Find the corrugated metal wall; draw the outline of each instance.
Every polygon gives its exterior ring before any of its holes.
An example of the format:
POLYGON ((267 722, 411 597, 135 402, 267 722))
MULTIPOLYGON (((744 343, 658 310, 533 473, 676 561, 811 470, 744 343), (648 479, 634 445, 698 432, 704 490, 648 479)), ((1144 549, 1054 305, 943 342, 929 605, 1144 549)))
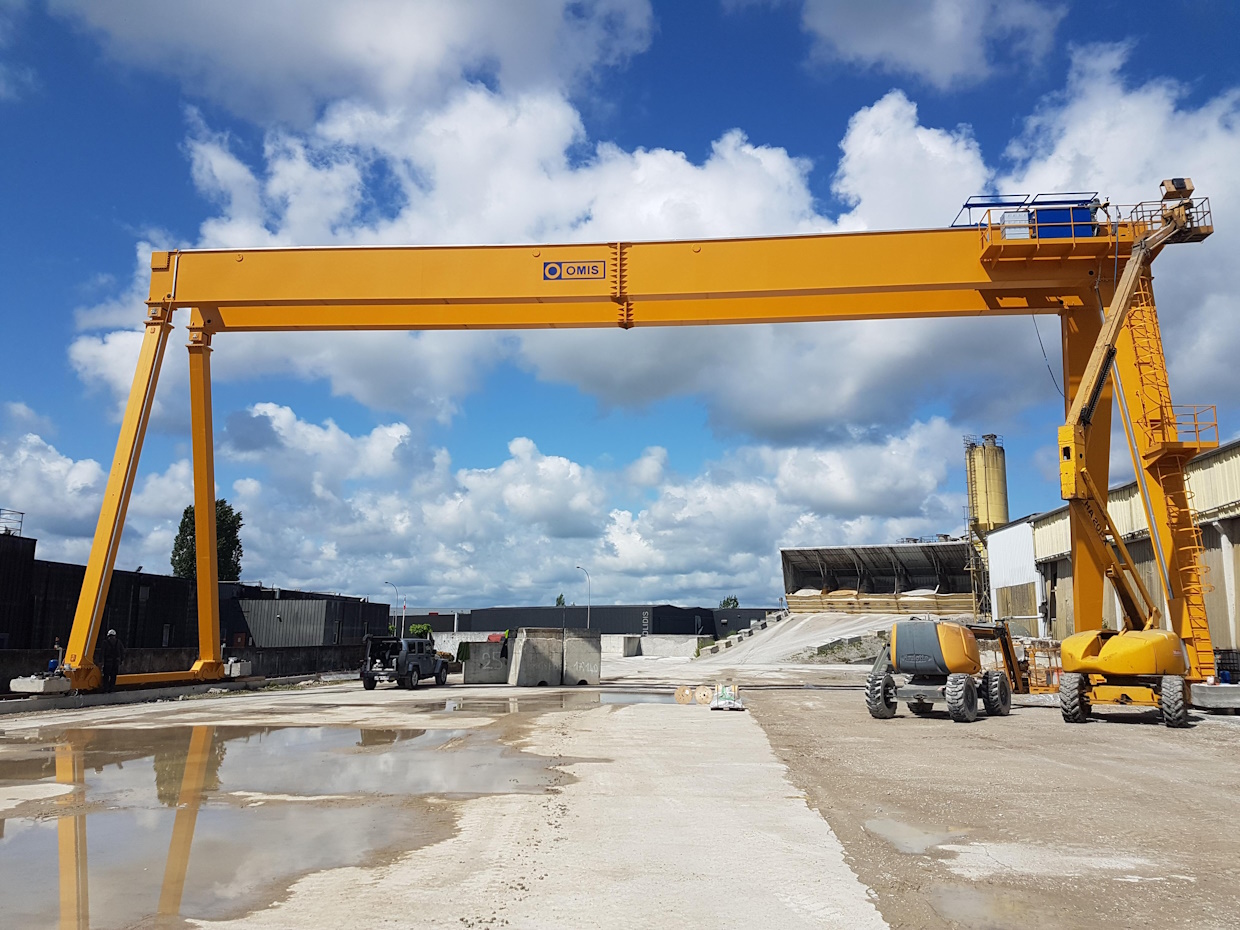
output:
MULTIPOLYGON (((1211 453, 1201 456, 1189 464, 1186 471, 1186 482, 1193 495, 1193 507, 1203 522, 1240 516, 1240 442, 1232 442, 1211 453)), ((1039 516, 1034 522, 1035 551, 1038 561, 1044 561, 1066 555, 1070 550, 1070 529, 1066 507, 1039 516)), ((1127 539, 1132 534, 1149 532, 1136 482, 1132 482, 1108 491, 1108 511, 1122 535, 1127 539)))
POLYGON ((322 600, 286 599, 238 599, 237 603, 245 617, 256 647, 313 646, 325 644, 327 606, 330 602, 322 600))
MULTIPOLYGON (((1214 648, 1240 649, 1240 637, 1235 618, 1240 616, 1240 591, 1232 589, 1230 605, 1224 560, 1230 557, 1233 580, 1240 574, 1240 549, 1224 547, 1220 532, 1213 523, 1207 523, 1200 528, 1205 549, 1202 559, 1207 570, 1205 579, 1209 587, 1204 598, 1214 648)), ((1075 631, 1073 612, 1070 560, 1066 556, 1038 563, 1043 580, 1055 579, 1053 610, 1058 619, 1051 624, 1053 633, 1058 639, 1075 631)), ((1147 537, 1126 542, 1137 567, 1137 571, 1159 610, 1166 614, 1165 594, 1151 545, 1147 537)), ((1109 595, 1104 599, 1103 617, 1107 627, 1116 628, 1119 609, 1113 592, 1108 584, 1109 595)), ((1233 540, 1240 540, 1240 518, 1221 521, 1233 540)))

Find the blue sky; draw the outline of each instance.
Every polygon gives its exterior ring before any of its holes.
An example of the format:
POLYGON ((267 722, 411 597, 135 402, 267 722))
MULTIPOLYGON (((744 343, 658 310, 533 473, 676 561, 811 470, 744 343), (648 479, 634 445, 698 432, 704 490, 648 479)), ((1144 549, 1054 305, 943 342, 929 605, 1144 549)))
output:
MULTIPOLYGON (((654 2, 221 2, 170 12, 154 1, 0 0, 0 305, 5 335, 0 380, 0 507, 22 510, 44 558, 85 559, 136 350, 150 247, 638 239, 948 225, 965 197, 986 190, 1098 190, 1119 203, 1154 197, 1161 177, 1187 173, 1213 201, 1218 233, 1204 244, 1168 250, 1155 267, 1175 399, 1218 404, 1224 439, 1237 434, 1235 234, 1227 222, 1240 204, 1240 15, 1232 2, 1145 3, 942 0, 856 4, 829 0, 654 2)), ((217 341, 215 397, 218 489, 245 512, 245 579, 383 597, 384 580, 399 583, 413 605, 460 607, 581 600, 579 563, 591 567, 596 601, 775 602, 780 545, 860 543, 962 529, 964 433, 1001 432, 1007 441, 1013 515, 1057 506, 1052 440, 1061 408, 1030 320, 572 333, 229 337, 217 341)), ((184 351, 173 339, 119 564, 164 571, 180 511, 190 499, 184 351)), ((1058 322, 1040 318, 1041 335, 1058 374, 1058 322)))

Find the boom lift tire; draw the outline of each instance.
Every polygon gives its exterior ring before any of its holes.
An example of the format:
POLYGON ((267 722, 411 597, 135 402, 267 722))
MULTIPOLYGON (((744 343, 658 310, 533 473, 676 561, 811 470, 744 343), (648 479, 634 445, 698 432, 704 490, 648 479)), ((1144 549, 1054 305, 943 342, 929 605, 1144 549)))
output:
POLYGON ((1085 723, 1090 715, 1090 705, 1085 674, 1065 672, 1061 675, 1059 691, 1061 710, 1064 721, 1070 723, 1085 723))
POLYGON ((921 701, 910 701, 907 705, 909 711, 915 715, 921 717, 926 717, 930 716, 933 710, 933 703, 921 701))
POLYGON ((975 721, 977 717, 977 703, 978 697, 976 684, 974 679, 971 675, 962 673, 954 673, 948 676, 945 689, 948 708, 949 713, 953 721, 970 723, 975 721))
POLYGON ((866 704, 871 716, 877 719, 889 719, 895 716, 897 706, 895 681, 891 674, 878 675, 873 674, 867 679, 866 694, 866 704))
POLYGON ((1006 716, 1010 714, 1011 706, 1011 687, 1005 672, 991 670, 983 673, 981 685, 981 695, 986 714, 990 716, 1006 716))
POLYGON ((1184 677, 1168 675, 1161 678, 1159 704, 1164 724, 1171 728, 1183 728, 1188 726, 1188 712, 1187 687, 1184 677))

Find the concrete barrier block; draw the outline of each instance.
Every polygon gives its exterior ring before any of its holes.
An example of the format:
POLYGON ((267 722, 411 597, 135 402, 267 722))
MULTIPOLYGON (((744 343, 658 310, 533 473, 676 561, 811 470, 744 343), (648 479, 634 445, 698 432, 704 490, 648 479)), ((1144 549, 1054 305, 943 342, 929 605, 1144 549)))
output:
POLYGON ((703 649, 714 642, 713 638, 708 636, 682 635, 648 635, 640 638, 640 654, 644 656, 666 657, 670 656, 691 657, 695 655, 699 649, 703 649))
POLYGON ((601 634, 601 649, 603 655, 629 657, 641 655, 641 637, 637 635, 617 634, 601 634))
POLYGON ((13 693, 34 694, 63 694, 71 690, 71 684, 68 679, 61 677, 40 677, 30 676, 11 679, 9 685, 10 689, 13 693))
POLYGON ((463 662, 463 684, 506 684, 509 676, 509 659, 501 656, 503 642, 470 642, 468 659, 463 662))
POLYGON ((527 628, 518 629, 514 640, 510 640, 510 659, 508 679, 508 685, 527 687, 536 686, 559 686, 561 682, 561 666, 563 659, 563 645, 562 630, 557 628, 527 628))
POLYGON ((567 685, 599 685, 601 676, 601 638, 597 632, 579 630, 569 630, 565 632, 564 647, 564 666, 563 683, 567 685))

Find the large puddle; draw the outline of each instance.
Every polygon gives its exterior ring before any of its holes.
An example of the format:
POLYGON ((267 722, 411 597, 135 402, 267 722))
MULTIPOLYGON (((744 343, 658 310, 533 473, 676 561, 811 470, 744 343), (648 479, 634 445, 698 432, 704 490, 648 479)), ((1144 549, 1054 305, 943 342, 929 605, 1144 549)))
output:
POLYGON ((325 868, 376 863, 450 836, 456 820, 447 799, 496 793, 539 792, 563 777, 547 768, 547 760, 506 747, 490 730, 387 730, 320 727, 249 728, 199 727, 71 730, 30 739, 0 738, 0 883, 0 925, 13 928, 180 926, 183 918, 239 917, 280 897, 298 876, 325 868))

